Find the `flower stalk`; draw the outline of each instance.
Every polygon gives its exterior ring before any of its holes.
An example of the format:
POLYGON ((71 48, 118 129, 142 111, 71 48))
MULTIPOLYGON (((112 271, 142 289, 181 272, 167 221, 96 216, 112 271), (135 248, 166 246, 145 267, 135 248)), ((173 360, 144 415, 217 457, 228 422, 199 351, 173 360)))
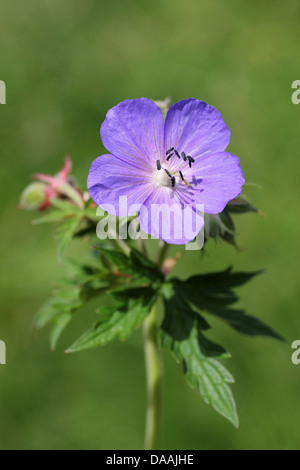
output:
MULTIPOLYGON (((160 446, 160 439, 162 415, 162 391, 163 369, 163 363, 159 345, 158 330, 159 303, 156 301, 149 315, 144 322, 143 329, 145 360, 147 384, 147 407, 146 420, 145 443, 145 450, 158 450, 160 446)), ((169 249, 169 245, 163 241, 159 241, 156 257, 157 264, 161 268, 164 262, 166 256, 169 249)))
POLYGON ((158 303, 156 302, 151 312, 145 321, 143 326, 144 344, 146 371, 147 383, 147 394, 148 398, 146 420, 145 446, 145 450, 158 450, 159 448, 162 412, 162 379, 163 375, 162 368, 162 360, 158 342, 157 326, 158 316, 158 303))

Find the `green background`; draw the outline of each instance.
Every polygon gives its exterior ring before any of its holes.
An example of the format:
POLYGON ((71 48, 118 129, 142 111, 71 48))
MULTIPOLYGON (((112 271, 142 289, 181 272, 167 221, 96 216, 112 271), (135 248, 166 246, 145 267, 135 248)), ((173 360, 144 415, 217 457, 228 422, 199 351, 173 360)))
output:
POLYGON ((7 366, 0 366, 0 449, 137 449, 143 446, 145 395, 144 362, 140 330, 124 344, 117 341, 107 347, 73 355, 64 355, 63 351, 94 318, 92 311, 84 311, 63 336, 56 353, 49 352, 48 331, 36 332, 33 327, 34 313, 50 292, 54 281, 64 275, 56 260, 52 227, 31 227, 32 214, 17 210, 18 198, 34 172, 55 173, 61 168, 64 154, 70 154, 74 162, 74 173, 83 186, 92 160, 103 152, 98 130, 108 109, 123 99, 145 96, 156 100, 169 96, 175 101, 190 97, 202 99, 219 109, 232 132, 230 151, 239 156, 247 180, 259 183, 263 188, 248 187, 247 193, 254 203, 266 213, 266 217, 251 214, 237 217, 239 251, 222 243, 210 242, 204 255, 193 252, 187 254, 176 269, 178 276, 224 268, 231 264, 237 269, 252 270, 265 268, 266 272, 241 290, 241 305, 285 335, 287 343, 243 337, 219 323, 210 336, 227 347, 233 356, 226 364, 237 380, 233 386, 241 421, 238 431, 212 410, 184 381, 180 366, 166 353, 165 364, 163 449, 299 449, 300 394, 300 367, 291 363, 291 342, 300 337, 299 294, 299 127, 300 107, 291 103, 291 83, 299 78, 299 23, 300 5, 297 0, 276 1, 158 0, 147 1, 127 0, 40 0, 14 1, 2 0, 0 19, 0 77, 7 85, 7 104, 0 107, 1 183, 1 229, 0 258, 1 262, 0 337, 7 344, 7 366))

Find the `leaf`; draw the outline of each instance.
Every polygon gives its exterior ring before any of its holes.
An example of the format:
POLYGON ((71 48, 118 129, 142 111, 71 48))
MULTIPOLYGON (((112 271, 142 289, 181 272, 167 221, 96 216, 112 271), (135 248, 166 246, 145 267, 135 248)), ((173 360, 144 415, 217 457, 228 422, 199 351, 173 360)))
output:
POLYGON ((230 308, 238 299, 233 289, 246 283, 260 272, 251 272, 253 273, 239 272, 233 273, 230 267, 229 269, 220 272, 193 276, 185 281, 173 280, 177 290, 179 290, 186 300, 202 312, 204 311, 214 315, 228 323, 232 328, 241 333, 253 336, 263 336, 283 340, 283 338, 270 327, 257 318, 246 314, 244 310, 235 310, 230 308))
POLYGON ((51 330, 50 335, 50 346, 52 351, 54 351, 56 347, 57 342, 62 333, 66 327, 70 322, 73 316, 69 313, 63 313, 55 318, 54 321, 54 325, 51 330))
POLYGON ((220 236, 223 240, 232 245, 236 246, 235 235, 235 226, 233 221, 230 215, 227 211, 223 211, 220 215, 219 213, 220 220, 222 225, 220 226, 225 229, 223 229, 220 234, 220 236))
POLYGON ((52 322, 56 320, 57 317, 63 313, 71 313, 77 310, 81 307, 82 303, 80 298, 81 290, 76 284, 69 283, 63 285, 56 289, 52 293, 52 297, 47 300, 38 311, 35 320, 35 325, 39 328, 41 328, 52 322))
POLYGON ((97 209, 99 208, 92 208, 90 207, 90 203, 86 203, 88 204, 85 209, 84 212, 86 217, 91 221, 95 223, 96 221, 96 224, 99 220, 101 216, 97 215, 97 209))
POLYGON ((133 248, 131 248, 130 257, 132 265, 133 273, 134 276, 140 276, 146 278, 144 279, 159 284, 164 281, 164 277, 158 266, 151 261, 140 253, 140 252, 133 248))
POLYGON ((67 200, 60 199, 56 198, 52 198, 54 199, 51 199, 51 205, 57 209, 58 209, 64 212, 76 214, 74 213, 82 213, 83 211, 81 208, 75 205, 67 200))
POLYGON ((214 409, 238 427, 238 419, 235 402, 231 391, 228 384, 234 382, 234 379, 224 366, 218 362, 215 358, 229 357, 224 348, 214 343, 205 337, 201 331, 201 323, 198 316, 180 296, 180 291, 175 287, 172 294, 164 298, 165 308, 165 316, 161 328, 161 339, 162 345, 171 348, 178 362, 182 363, 187 381, 192 387, 196 387, 204 398, 205 402, 213 406, 214 409))
POLYGON ((100 251, 117 266, 121 273, 131 276, 133 281, 137 281, 141 284, 147 282, 151 282, 154 288, 155 288, 161 285, 164 279, 163 275, 156 264, 144 257, 141 253, 136 250, 132 248, 129 256, 117 251, 104 249, 102 248, 100 251))
POLYGON ((125 274, 132 274, 132 270, 130 268, 130 262, 129 257, 124 254, 124 253, 114 250, 99 248, 100 252, 106 256, 119 270, 125 274))
POLYGON ((258 210, 250 201, 245 195, 241 194, 227 204, 226 209, 229 212, 238 214, 252 212, 258 212, 258 210))
POLYGON ((41 328, 49 324, 54 324, 50 332, 50 345, 52 350, 54 351, 58 340, 63 331, 72 319, 72 313, 78 310, 82 305, 82 301, 80 298, 81 291, 77 285, 67 284, 54 291, 52 297, 45 302, 38 312, 35 321, 36 328, 41 328))
POLYGON ((65 252, 72 240, 82 221, 82 215, 80 214, 64 221, 57 226, 56 234, 59 241, 58 252, 58 258, 59 262, 62 262, 65 252))
POLYGON ((186 281, 183 281, 191 290, 196 287, 198 291, 202 293, 207 291, 216 293, 221 291, 228 295, 233 287, 237 287, 244 284, 256 276, 262 273, 262 271, 246 272, 232 272, 232 267, 230 267, 222 271, 205 274, 196 275, 191 277, 186 281))
POLYGON ((65 212, 57 210, 53 210, 39 218, 32 221, 32 224, 37 225, 37 224, 50 223, 57 223, 63 221, 66 217, 74 215, 74 211, 72 212, 65 212))
POLYGON ((42 328, 48 324, 50 322, 57 316, 57 312, 56 308, 54 308, 53 304, 55 300, 54 298, 50 298, 41 306, 36 315, 35 322, 36 327, 38 328, 42 328))
MULTIPOLYGON (((112 273, 96 265, 90 265, 84 264, 77 259, 69 261, 68 265, 72 268, 73 277, 56 288, 52 293, 52 297, 46 301, 44 305, 38 311, 35 321, 36 327, 41 328, 48 324, 53 325, 50 335, 51 348, 54 348, 59 337, 72 318, 74 313, 84 306, 88 301, 105 293, 110 289, 115 288, 121 289, 115 293, 128 302, 128 294, 122 294, 121 288, 124 288, 124 278, 117 277, 112 273)), ((125 287, 129 287, 127 281, 125 287)))
POLYGON ((82 303, 81 298, 81 289, 76 285, 66 285, 57 290, 53 292, 52 304, 55 309, 59 312, 67 312, 71 313, 77 310, 81 307, 82 303))
POLYGON ((231 201, 230 201, 222 212, 218 214, 205 214, 205 223, 204 228, 205 238, 206 242, 210 237, 216 239, 220 238, 232 245, 236 246, 235 235, 236 230, 234 222, 232 218, 232 214, 239 214, 251 212, 260 212, 253 205, 246 196, 241 194, 231 201))
POLYGON ((270 327, 266 324, 257 318, 253 316, 247 315, 244 310, 226 310, 223 312, 216 312, 215 315, 224 320, 234 329, 238 332, 250 336, 261 336, 270 337, 281 341, 285 341, 283 337, 270 327))
POLYGON ((72 353, 104 345, 111 341, 118 336, 122 340, 126 339, 133 330, 141 325, 151 310, 153 305, 157 298, 157 294, 150 288, 142 287, 140 288, 129 289, 115 293, 120 300, 116 305, 106 307, 101 309, 102 317, 100 321, 96 323, 93 327, 81 336, 72 346, 67 349, 66 353, 72 353))
POLYGON ((221 238, 228 243, 232 245, 236 245, 235 238, 235 227, 232 219, 228 212, 225 209, 222 213, 218 214, 205 214, 205 223, 204 227, 205 239, 214 238, 214 239, 221 238))
POLYGON ((89 221, 87 221, 87 222, 83 228, 76 232, 76 233, 74 236, 74 237, 79 238, 89 235, 94 235, 96 232, 96 224, 89 221))
POLYGON ((59 199, 54 199, 50 202, 55 208, 54 210, 50 210, 48 213, 33 221, 33 224, 56 223, 56 234, 59 241, 58 252, 58 259, 61 263, 65 252, 73 238, 80 236, 79 231, 84 220, 87 221, 85 211, 67 201, 59 199))
MULTIPOLYGON (((174 315, 165 318, 165 322, 170 321, 170 327, 174 328, 178 326, 178 322, 172 323, 173 316, 177 315, 178 319, 182 320, 185 326, 188 324, 192 327, 193 319, 195 317, 195 313, 190 306, 188 302, 186 302, 185 297, 181 295, 181 291, 177 287, 176 283, 168 282, 163 285, 161 292, 165 299, 168 299, 168 307, 172 309, 174 315)), ((196 317, 198 322, 198 326, 200 330, 206 330, 210 329, 210 326, 204 318, 198 313, 196 317)), ((180 338, 183 332, 180 328, 179 333, 180 338)), ((173 333, 176 337, 176 333, 175 329, 173 333)))

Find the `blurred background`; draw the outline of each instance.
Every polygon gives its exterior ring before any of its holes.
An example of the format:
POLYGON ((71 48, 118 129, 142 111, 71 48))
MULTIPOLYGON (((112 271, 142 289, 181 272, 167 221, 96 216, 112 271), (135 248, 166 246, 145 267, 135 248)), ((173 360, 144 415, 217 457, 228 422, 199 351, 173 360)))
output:
POLYGON ((232 133, 229 150, 239 156, 247 181, 259 183, 263 188, 249 187, 245 189, 252 202, 266 213, 266 218, 255 214, 236 216, 239 251, 223 243, 209 242, 205 255, 187 253, 174 273, 183 277, 191 273, 223 269, 230 265, 243 270, 266 269, 265 273, 240 290, 241 303, 252 314, 269 323, 287 339, 287 343, 243 337, 219 323, 212 337, 226 346, 233 356, 225 364, 237 379, 233 389, 240 416, 240 429, 236 430, 202 401, 201 397, 187 386, 180 368, 169 354, 165 354, 165 364, 163 449, 299 449, 300 405, 300 367, 291 363, 291 342, 300 338, 299 283, 299 139, 300 107, 291 103, 291 83, 299 78, 299 27, 300 5, 297 0, 275 1, 161 0, 66 0, 14 1, 2 0, 0 20, 0 77, 7 85, 7 104, 0 107, 0 146, 1 150, 0 337, 7 344, 7 366, 0 366, 0 449, 140 449, 143 445, 145 402, 144 362, 140 330, 123 344, 117 341, 106 347, 72 355, 62 353, 95 318, 92 311, 84 311, 63 336, 55 353, 50 353, 47 330, 36 332, 33 327, 34 316, 41 303, 49 296, 54 281, 63 276, 63 270, 57 263, 52 226, 31 227, 32 214, 16 210, 20 194, 34 172, 55 173, 62 167, 64 154, 70 154, 74 162, 73 172, 84 187, 91 162, 104 151, 98 131, 108 109, 124 99, 144 96, 153 99, 171 97, 173 101, 193 97, 207 101, 221 112, 232 133))

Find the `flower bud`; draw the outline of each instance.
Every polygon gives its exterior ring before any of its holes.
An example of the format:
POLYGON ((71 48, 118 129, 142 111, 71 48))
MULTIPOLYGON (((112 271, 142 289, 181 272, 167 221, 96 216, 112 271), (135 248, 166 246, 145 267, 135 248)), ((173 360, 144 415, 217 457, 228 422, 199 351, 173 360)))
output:
POLYGON ((27 210, 39 210, 44 204, 46 199, 47 187, 45 183, 38 182, 34 182, 25 188, 21 196, 20 204, 20 208, 27 210))
POLYGON ((54 176, 40 173, 33 175, 33 179, 40 181, 33 183, 25 189, 22 195, 21 200, 20 208, 31 210, 38 210, 42 211, 50 207, 52 199, 66 198, 73 204, 82 209, 84 208, 85 201, 81 192, 74 182, 72 176, 69 175, 72 167, 72 163, 70 157, 66 155, 64 166, 60 172, 54 176))

